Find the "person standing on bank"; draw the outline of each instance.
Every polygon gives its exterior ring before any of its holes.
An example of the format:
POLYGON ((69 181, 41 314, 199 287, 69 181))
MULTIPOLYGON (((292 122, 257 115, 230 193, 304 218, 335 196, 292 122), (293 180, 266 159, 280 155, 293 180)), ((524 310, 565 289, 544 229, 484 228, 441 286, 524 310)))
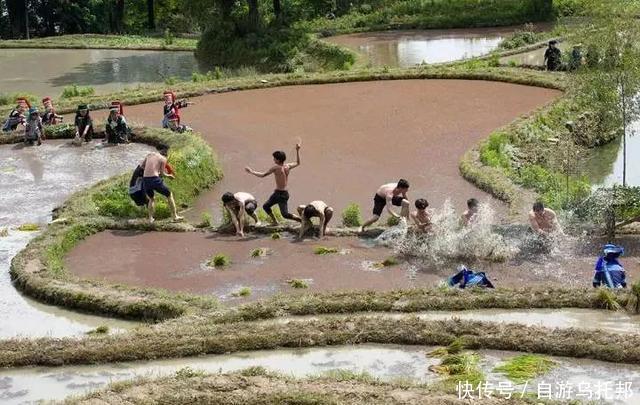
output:
POLYGON ((276 188, 273 193, 262 207, 270 217, 272 225, 278 225, 277 220, 272 211, 273 205, 278 205, 283 218, 301 222, 301 219, 297 215, 289 213, 288 208, 289 193, 287 189, 288 185, 288 178, 291 170, 299 166, 301 164, 299 151, 301 147, 300 143, 296 143, 296 163, 286 163, 286 154, 282 151, 276 151, 272 154, 275 165, 265 172, 261 172, 255 171, 249 167, 244 168, 246 172, 260 178, 263 178, 273 174, 275 179, 276 188))
POLYGON ((548 47, 544 55, 544 62, 546 66, 548 71, 556 71, 560 70, 561 66, 561 61, 562 55, 560 50, 557 46, 558 41, 554 40, 550 40, 548 46, 548 47))

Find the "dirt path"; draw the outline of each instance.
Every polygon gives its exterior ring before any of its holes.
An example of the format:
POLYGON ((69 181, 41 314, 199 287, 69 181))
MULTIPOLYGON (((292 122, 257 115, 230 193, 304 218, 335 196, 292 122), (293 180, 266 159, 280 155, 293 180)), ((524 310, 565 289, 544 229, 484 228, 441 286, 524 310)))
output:
MULTIPOLYGON (((249 165, 258 170, 264 170, 272 164, 271 152, 280 148, 293 158, 295 143, 300 137, 303 141, 302 166, 292 173, 290 184, 291 206, 319 199, 325 200, 340 213, 350 201, 360 204, 366 217, 370 215, 373 195, 380 184, 404 177, 411 182, 410 198, 426 197, 433 206, 440 206, 446 198, 451 198, 457 209, 463 209, 465 200, 473 196, 502 205, 460 177, 458 170, 459 157, 468 149, 492 131, 558 96, 559 91, 495 82, 452 80, 404 80, 287 87, 202 96, 192 99, 196 104, 182 111, 183 121, 202 133, 220 155, 225 177, 213 190, 204 194, 191 212, 193 219, 198 219, 204 210, 220 212, 219 198, 222 192, 243 190, 253 193, 262 204, 274 188, 273 178, 259 179, 244 173, 244 167, 249 165)), ((129 121, 155 126, 161 123, 162 103, 126 107, 129 121)))

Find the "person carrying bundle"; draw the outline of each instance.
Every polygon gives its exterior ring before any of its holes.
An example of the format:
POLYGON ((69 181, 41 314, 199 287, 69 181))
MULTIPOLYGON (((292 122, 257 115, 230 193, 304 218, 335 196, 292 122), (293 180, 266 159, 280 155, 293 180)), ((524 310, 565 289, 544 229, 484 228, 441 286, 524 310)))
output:
POLYGON ((613 244, 606 244, 603 248, 603 256, 600 256, 596 262, 594 276, 592 284, 595 288, 602 286, 610 288, 627 288, 626 280, 624 268, 618 260, 624 253, 624 248, 613 244))
POLYGON ((44 112, 42 115, 42 124, 46 126, 59 124, 63 120, 63 116, 56 114, 52 101, 50 97, 46 97, 42 99, 44 108, 44 112))
POLYGON ((110 112, 106 122, 106 136, 104 141, 110 144, 129 143, 129 129, 123 111, 123 105, 118 101, 112 101, 110 108, 110 112))
POLYGON ((17 105, 10 113, 2 128, 2 132, 10 132, 16 130, 19 125, 26 125, 26 119, 25 114, 31 106, 26 98, 17 98, 17 105))

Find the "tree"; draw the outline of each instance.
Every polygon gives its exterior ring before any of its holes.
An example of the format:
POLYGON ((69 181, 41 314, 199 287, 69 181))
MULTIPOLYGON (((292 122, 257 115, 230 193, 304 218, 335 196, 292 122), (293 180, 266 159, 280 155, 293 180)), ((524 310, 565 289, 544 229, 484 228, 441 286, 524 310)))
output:
POLYGON ((148 27, 150 30, 154 30, 156 28, 155 19, 154 0, 147 0, 147 9, 148 27))
POLYGON ((18 38, 22 37, 25 32, 26 25, 25 0, 6 0, 6 4, 11 34, 12 38, 18 38))

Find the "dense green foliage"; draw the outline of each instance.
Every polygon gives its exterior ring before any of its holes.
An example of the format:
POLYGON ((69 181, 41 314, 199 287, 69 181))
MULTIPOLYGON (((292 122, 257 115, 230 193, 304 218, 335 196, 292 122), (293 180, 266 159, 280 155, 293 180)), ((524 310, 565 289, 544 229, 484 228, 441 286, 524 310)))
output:
POLYGON ((547 373, 556 365, 556 362, 544 356, 529 354, 525 354, 508 359, 505 363, 495 368, 493 372, 499 372, 504 373, 511 380, 517 384, 523 384, 547 373))
POLYGON ((90 86, 79 86, 74 84, 74 85, 64 87, 62 94, 61 93, 61 98, 65 98, 82 97, 93 95, 95 93, 95 89, 90 86))
POLYGON ((359 205, 355 203, 350 203, 345 209, 342 213, 342 225, 346 227, 354 227, 361 226, 363 221, 359 205))

